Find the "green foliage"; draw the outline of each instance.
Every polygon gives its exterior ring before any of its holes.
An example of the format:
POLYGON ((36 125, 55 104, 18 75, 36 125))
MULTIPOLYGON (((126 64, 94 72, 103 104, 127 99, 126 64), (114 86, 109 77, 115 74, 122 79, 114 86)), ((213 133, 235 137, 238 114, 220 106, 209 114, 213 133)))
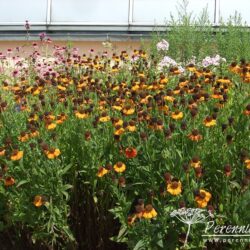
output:
POLYGON ((151 52, 155 55, 157 55, 156 44, 160 39, 164 38, 170 43, 170 47, 168 53, 169 56, 179 61, 188 62, 194 55, 199 61, 207 56, 213 56, 218 54, 225 58, 229 61, 242 59, 243 58, 249 60, 250 56, 250 49, 249 45, 250 37, 250 29, 241 17, 236 11, 234 16, 230 16, 227 21, 221 19, 216 27, 214 26, 209 19, 209 15, 207 9, 203 10, 200 16, 194 16, 192 12, 188 12, 188 1, 184 0, 177 8, 178 17, 176 18, 172 17, 171 21, 166 23, 167 30, 164 32, 157 31, 157 26, 152 36, 151 52))

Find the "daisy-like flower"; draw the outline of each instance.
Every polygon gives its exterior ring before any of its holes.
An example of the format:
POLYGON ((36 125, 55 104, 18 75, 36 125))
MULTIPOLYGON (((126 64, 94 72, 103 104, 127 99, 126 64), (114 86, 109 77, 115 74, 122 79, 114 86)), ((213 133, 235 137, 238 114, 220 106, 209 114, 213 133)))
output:
POLYGON ((6 151, 4 147, 0 147, 0 156, 4 156, 6 151))
POLYGON ((57 124, 52 122, 46 122, 46 128, 49 130, 54 130, 56 128, 57 124))
POLYGON ((145 210, 144 200, 142 199, 137 199, 137 203, 135 205, 135 214, 138 219, 142 218, 143 214, 143 213, 145 210))
POLYGON ((102 167, 101 166, 98 170, 97 176, 99 177, 103 177, 105 175, 109 172, 106 168, 102 167))
POLYGON ((118 126, 118 125, 122 126, 123 124, 123 120, 118 118, 112 118, 112 123, 114 126, 118 126))
POLYGON ((15 179, 14 178, 9 176, 10 177, 6 177, 4 181, 4 185, 7 187, 11 186, 15 184, 15 179))
POLYGON ((126 169, 126 165, 122 162, 118 162, 114 165, 113 169, 114 167, 114 169, 117 173, 121 173, 125 171, 126 169))
POLYGON ((100 122, 106 122, 110 121, 110 116, 107 116, 109 115, 105 112, 104 111, 101 115, 101 117, 99 119, 100 122))
POLYGON ((210 96, 214 99, 216 99, 223 100, 223 96, 219 91, 215 90, 214 89, 214 93, 210 96))
POLYGON ((40 195, 36 195, 33 200, 33 202, 32 202, 35 207, 40 207, 45 204, 46 200, 46 198, 44 196, 40 195))
POLYGON ((29 140, 29 134, 25 132, 21 132, 20 136, 18 137, 19 141, 23 142, 27 142, 25 141, 29 140))
POLYGON ((198 156, 194 156, 191 161, 191 163, 190 163, 192 167, 197 168, 197 167, 201 167, 201 162, 198 156))
POLYGON ((196 177, 198 178, 202 177, 202 176, 204 172, 203 168, 200 166, 196 167, 194 169, 196 177))
POLYGON ((56 149, 52 148, 48 150, 45 150, 45 153, 48 159, 53 159, 58 157, 61 153, 59 149, 56 149))
POLYGON ((162 74, 161 74, 159 82, 161 84, 166 84, 168 82, 168 78, 166 77, 162 74))
POLYGON ((151 219, 156 217, 157 216, 157 212, 156 211, 151 204, 149 204, 145 206, 145 209, 143 213, 142 217, 146 219, 151 219))
POLYGON ((138 75, 140 78, 145 78, 145 76, 144 72, 139 72, 138 75))
POLYGON ((134 121, 129 121, 128 126, 126 128, 129 132, 133 132, 136 131, 136 125, 134 121))
POLYGON ((76 111, 75 114, 76 117, 80 119, 85 119, 89 117, 89 114, 81 110, 80 111, 76 111))
POLYGON ((125 152, 126 158, 131 159, 131 158, 135 158, 137 155, 137 150, 135 148, 129 147, 125 149, 125 152))
POLYGON ((121 103, 115 103, 112 107, 114 110, 121 111, 122 109, 122 105, 119 104, 121 103))
POLYGON ((124 115, 130 115, 134 114, 135 110, 132 106, 128 105, 124 107, 122 111, 124 115))
POLYGON ((244 114, 248 116, 250 116, 250 105, 249 103, 246 107, 245 111, 244 109, 244 114))
POLYGON ((172 119, 177 120, 179 120, 183 118, 183 112, 182 112, 178 110, 174 111, 176 112, 172 112, 172 116, 171 114, 172 119))
POLYGON ((39 131, 36 130, 36 128, 31 128, 30 131, 29 137, 32 138, 40 136, 39 135, 39 131))
POLYGON ((126 187, 126 181, 125 177, 121 176, 120 176, 118 180, 118 183, 119 187, 123 187, 122 188, 126 187))
POLYGON ((50 112, 46 112, 44 116, 45 120, 46 121, 50 122, 55 120, 56 117, 50 112))
POLYGON ((239 74, 241 70, 240 66, 236 64, 238 63, 234 62, 232 64, 231 62, 230 68, 229 66, 230 71, 234 73, 239 74))
POLYGON ((191 64, 188 64, 186 68, 187 68, 187 70, 191 72, 195 72, 196 70, 196 68, 194 64, 193 63, 189 63, 191 64))
POLYGON ((164 126, 164 124, 162 120, 157 120, 157 121, 154 127, 155 130, 163 130, 164 126))
POLYGON ((212 196, 211 194, 203 189, 202 190, 201 188, 195 196, 195 200, 199 208, 205 208, 210 200, 212 196))
POLYGON ((29 122, 33 121, 37 121, 38 119, 38 115, 37 115, 33 113, 32 115, 31 113, 28 119, 29 122))
POLYGON ((123 127, 119 125, 115 127, 114 135, 119 135, 119 136, 123 134, 125 131, 123 127))
POLYGON ((216 125, 216 119, 212 119, 214 118, 210 116, 208 116, 204 119, 203 124, 207 127, 212 127, 216 125))
POLYGON ((90 131, 86 131, 84 135, 86 141, 89 141, 91 139, 91 135, 92 136, 90 131))
POLYGON ((181 182, 173 179, 170 183, 167 184, 167 192, 168 192, 173 195, 175 196, 180 194, 182 191, 182 186, 181 182))
POLYGON ((63 113, 58 116, 57 117, 56 123, 58 124, 62 124, 67 118, 67 116, 63 113))
POLYGON ((13 150, 13 151, 11 155, 11 159, 12 161, 16 161, 20 160, 23 156, 23 151, 18 151, 20 150, 17 149, 13 150))
POLYGON ((111 70, 112 73, 117 73, 118 71, 118 67, 117 66, 113 66, 111 70))
POLYGON ((228 178, 231 174, 231 166, 228 164, 224 166, 224 173, 228 178))
POLYGON ((202 136, 197 129, 194 129, 188 136, 188 137, 190 140, 198 142, 198 141, 202 140, 202 136))
POLYGON ((247 159, 243 162, 245 162, 247 169, 250 169, 250 159, 247 159))

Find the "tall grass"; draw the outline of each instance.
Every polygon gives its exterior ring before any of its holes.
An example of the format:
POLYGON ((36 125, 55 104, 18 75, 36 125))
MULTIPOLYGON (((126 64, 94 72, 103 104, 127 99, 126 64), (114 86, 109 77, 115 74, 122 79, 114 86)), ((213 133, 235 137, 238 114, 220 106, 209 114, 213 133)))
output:
POLYGON ((199 16, 194 16, 192 12, 188 12, 188 0, 184 0, 177 7, 178 18, 172 16, 170 21, 166 25, 167 28, 163 33, 156 29, 152 36, 151 51, 154 53, 156 49, 155 44, 162 38, 166 39, 171 45, 168 52, 170 57, 186 62, 193 56, 197 57, 197 59, 201 59, 209 55, 213 55, 218 54, 224 57, 229 61, 243 59, 250 59, 250 30, 246 23, 242 19, 240 14, 236 12, 232 17, 231 15, 227 21, 220 19, 217 27, 210 21, 207 8, 202 11, 199 16))

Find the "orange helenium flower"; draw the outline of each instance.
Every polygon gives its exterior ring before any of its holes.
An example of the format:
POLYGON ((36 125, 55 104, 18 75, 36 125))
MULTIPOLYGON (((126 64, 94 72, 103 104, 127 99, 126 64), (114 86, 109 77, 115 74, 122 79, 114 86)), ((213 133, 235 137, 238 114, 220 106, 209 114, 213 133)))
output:
POLYGON ((137 155, 137 150, 135 148, 129 147, 127 149, 126 147, 125 153, 126 157, 130 159, 133 158, 135 158, 137 155))
POLYGON ((147 219, 151 219, 157 216, 157 212, 156 211, 151 204, 147 204, 149 205, 146 205, 145 209, 142 216, 143 216, 143 218, 147 219))
POLYGON ((34 206, 39 207, 40 207, 45 204, 45 202, 44 197, 40 195, 36 195, 34 198, 33 202, 34 206))
POLYGON ((23 156, 23 151, 14 150, 11 155, 11 160, 14 161, 20 160, 23 156))
POLYGON ((102 177, 109 172, 106 168, 102 167, 101 166, 98 170, 97 176, 100 177, 102 177))
POLYGON ((29 140, 29 134, 28 134, 24 132, 22 132, 18 138, 20 140, 18 141, 25 142, 28 140, 29 140))
POLYGON ((87 115, 89 114, 82 111, 77 111, 76 113, 75 111, 75 116, 80 119, 84 119, 88 118, 89 115, 87 115))
POLYGON ((46 122, 46 128, 49 130, 54 130, 56 128, 57 124, 55 123, 48 122, 47 124, 46 122))
POLYGON ((7 187, 11 186, 15 184, 15 179, 12 177, 6 177, 4 183, 5 186, 7 187))
POLYGON ((48 149, 50 150, 46 150, 45 153, 47 157, 47 158, 52 159, 53 159, 59 156, 61 153, 59 149, 48 149))
POLYGON ((182 191, 182 185, 180 181, 173 181, 168 184, 167 185, 167 191, 171 194, 175 196, 180 194, 182 191))
POLYGON ((197 141, 197 142, 201 140, 202 140, 202 135, 200 135, 198 130, 194 129, 196 130, 191 131, 193 132, 189 134, 188 137, 189 139, 193 141, 197 141))
POLYGON ((201 165, 201 160, 200 162, 199 157, 193 157, 191 161, 191 166, 195 168, 202 166, 201 165))
POLYGON ((203 122, 206 127, 211 127, 216 125, 216 120, 209 116, 208 117, 207 116, 203 122))
POLYGON ((200 194, 196 195, 195 200, 199 208, 203 208, 207 206, 207 204, 210 200, 212 196, 210 193, 202 189, 201 190, 200 188, 199 193, 200 194))
POLYGON ((250 116, 250 104, 248 104, 244 112, 245 115, 250 116))
POLYGON ((178 111, 172 112, 172 113, 171 117, 175 120, 178 120, 183 118, 183 112, 181 112, 177 110, 178 111))
POLYGON ((104 112, 99 119, 100 122, 106 122, 110 121, 110 116, 108 116, 106 112, 104 112))
POLYGON ((121 173, 125 171, 126 169, 126 165, 125 164, 121 162, 117 162, 114 166, 114 170, 119 173, 121 173))
POLYGON ((250 159, 247 159, 243 162, 245 162, 247 169, 250 169, 250 159))
POLYGON ((1 147, 0 148, 0 156, 4 156, 6 151, 5 148, 1 147))
POLYGON ((130 115, 134 114, 135 110, 134 108, 130 106, 126 106, 125 108, 124 106, 123 113, 125 115, 130 115))

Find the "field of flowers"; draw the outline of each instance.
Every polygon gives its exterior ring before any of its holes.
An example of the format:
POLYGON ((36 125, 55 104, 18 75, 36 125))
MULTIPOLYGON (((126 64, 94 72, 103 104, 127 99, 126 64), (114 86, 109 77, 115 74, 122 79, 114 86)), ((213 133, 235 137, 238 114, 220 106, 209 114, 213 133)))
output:
POLYGON ((249 222, 250 194, 249 188, 250 174, 250 63, 244 59, 227 62, 222 56, 208 56, 201 60, 193 58, 186 62, 177 62, 168 55, 169 43, 165 40, 158 41, 155 48, 156 53, 144 50, 98 53, 92 50, 84 54, 75 48, 55 46, 44 36, 39 43, 33 43, 33 52, 24 56, 23 47, 0 54, 0 162, 1 166, 0 183, 0 249, 202 249, 248 249, 250 243, 223 243, 206 242, 200 237, 205 224, 194 224, 187 236, 187 225, 170 215, 173 211, 183 208, 198 208, 208 213, 217 225, 245 225, 249 222), (47 47, 53 48, 52 53, 48 53, 47 47))

